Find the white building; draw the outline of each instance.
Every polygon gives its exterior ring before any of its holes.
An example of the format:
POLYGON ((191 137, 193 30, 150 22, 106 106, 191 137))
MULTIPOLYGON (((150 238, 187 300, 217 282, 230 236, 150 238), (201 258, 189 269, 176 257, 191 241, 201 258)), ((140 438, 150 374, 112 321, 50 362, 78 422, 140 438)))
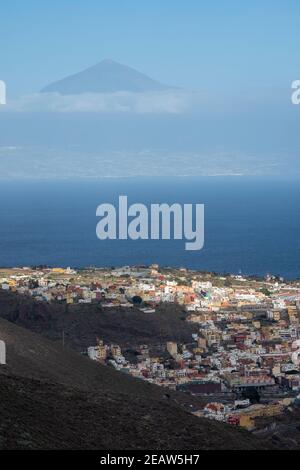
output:
POLYGON ((5 365, 6 363, 6 346, 4 341, 0 340, 0 365, 5 365))

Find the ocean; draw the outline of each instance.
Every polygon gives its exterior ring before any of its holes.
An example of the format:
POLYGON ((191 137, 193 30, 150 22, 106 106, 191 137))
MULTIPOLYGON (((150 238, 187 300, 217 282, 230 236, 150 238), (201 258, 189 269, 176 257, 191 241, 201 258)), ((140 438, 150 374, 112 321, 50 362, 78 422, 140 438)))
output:
POLYGON ((197 270, 207 270, 221 273, 228 272, 262 276, 270 273, 289 278, 300 278, 300 186, 297 180, 290 179, 250 177, 215 177, 131 178, 105 178, 98 180, 70 181, 1 181, 0 186, 1 205, 0 210, 0 267, 40 265, 81 267, 99 266, 148 265, 154 263, 165 266, 184 267, 197 270), (105 202, 117 204, 119 195, 127 195, 129 204, 142 203, 148 205, 156 203, 205 203, 205 243, 202 251, 185 251, 183 240, 112 240, 100 241, 96 236, 96 207, 105 202))

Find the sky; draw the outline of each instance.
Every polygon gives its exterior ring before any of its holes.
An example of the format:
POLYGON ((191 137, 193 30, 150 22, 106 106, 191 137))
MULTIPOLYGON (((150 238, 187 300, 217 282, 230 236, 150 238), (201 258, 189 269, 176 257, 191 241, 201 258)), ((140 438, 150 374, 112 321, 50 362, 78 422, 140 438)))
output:
POLYGON ((1 4, 0 46, 0 78, 7 84, 7 106, 0 107, 0 176, 13 177, 17 174, 38 174, 57 168, 57 175, 64 172, 58 168, 72 168, 77 160, 79 173, 84 171, 86 151, 101 161, 116 151, 121 164, 139 160, 142 154, 159 162, 162 155, 174 156, 180 175, 190 161, 191 172, 195 168, 215 173, 246 174, 300 173, 300 107, 291 104, 292 82, 300 79, 300 0, 254 0, 246 2, 239 0, 159 0, 144 1, 130 0, 51 0, 12 0, 1 4), (88 68, 108 58, 129 66, 173 88, 162 93, 105 93, 67 96, 37 93, 48 84, 88 68))
POLYGON ((253 88, 290 88, 291 81, 300 78, 300 56, 299 52, 300 34, 300 5, 299 1, 255 0, 246 3, 239 0, 200 1, 196 0, 133 1, 63 0, 42 1, 36 0, 13 0, 1 4, 0 42, 1 46, 0 79, 5 80, 8 88, 8 96, 14 97, 38 91, 49 83, 109 58, 133 67, 164 83, 192 90, 243 90, 253 88))

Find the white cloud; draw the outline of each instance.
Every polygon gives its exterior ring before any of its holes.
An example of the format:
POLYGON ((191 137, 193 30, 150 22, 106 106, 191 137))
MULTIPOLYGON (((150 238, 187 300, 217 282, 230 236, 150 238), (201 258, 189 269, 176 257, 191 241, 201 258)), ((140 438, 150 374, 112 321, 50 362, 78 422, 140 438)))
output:
POLYGON ((6 111, 29 112, 35 112, 39 111, 68 113, 73 112, 119 113, 133 113, 137 114, 156 113, 167 113, 178 114, 189 110, 194 103, 193 94, 178 90, 169 90, 162 92, 157 92, 135 93, 129 92, 103 93, 96 94, 88 93, 77 95, 61 95, 57 93, 38 93, 24 96, 16 100, 10 102, 4 107, 6 111))

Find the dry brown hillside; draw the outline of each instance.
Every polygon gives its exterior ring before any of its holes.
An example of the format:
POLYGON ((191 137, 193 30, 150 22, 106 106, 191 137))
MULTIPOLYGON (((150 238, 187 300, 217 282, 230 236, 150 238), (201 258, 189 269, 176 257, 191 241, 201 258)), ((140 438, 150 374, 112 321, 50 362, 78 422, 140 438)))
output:
POLYGON ((92 362, 88 359, 55 343, 5 320, 0 319, 0 338, 7 343, 7 366, 0 366, 0 448, 5 449, 71 449, 232 449, 254 449, 263 447, 263 443, 248 432, 222 424, 194 417, 175 403, 176 395, 167 397, 164 390, 92 362))

